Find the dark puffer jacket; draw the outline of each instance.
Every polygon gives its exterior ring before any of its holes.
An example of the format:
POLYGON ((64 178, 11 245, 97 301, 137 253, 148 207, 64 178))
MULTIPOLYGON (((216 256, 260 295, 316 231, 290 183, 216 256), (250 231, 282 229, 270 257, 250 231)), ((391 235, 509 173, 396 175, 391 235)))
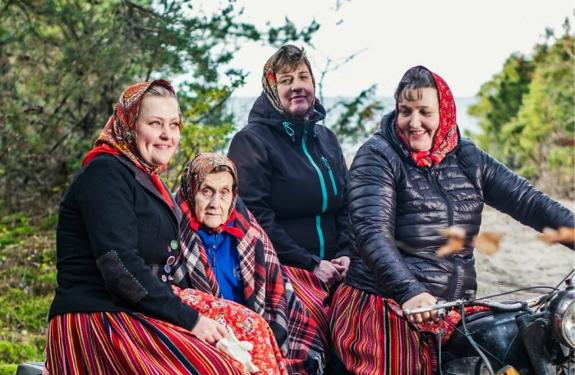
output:
POLYGON ((470 242, 466 242, 464 251, 457 255, 441 259, 435 256, 435 252, 444 242, 437 229, 456 225, 462 227, 470 238, 479 232, 484 202, 538 231, 544 227, 575 226, 574 216, 572 212, 539 191, 528 182, 485 153, 469 140, 463 138, 455 149, 439 165, 429 168, 420 168, 415 165, 402 147, 393 127, 395 115, 393 111, 382 119, 382 128, 360 148, 350 169, 347 200, 355 246, 346 283, 356 288, 396 300, 401 304, 418 294, 427 291, 437 297, 450 300, 462 297, 467 291, 476 292, 473 248, 470 242))
POLYGON ((344 191, 347 174, 347 169, 339 143, 334 133, 318 123, 324 119, 326 110, 317 102, 310 119, 306 121, 296 121, 275 110, 263 93, 255 102, 250 112, 248 125, 238 132, 232 140, 228 155, 234 162, 238 170, 239 194, 270 238, 282 264, 312 270, 320 259, 330 259, 347 254, 349 239, 347 224, 347 215, 344 208, 344 191))

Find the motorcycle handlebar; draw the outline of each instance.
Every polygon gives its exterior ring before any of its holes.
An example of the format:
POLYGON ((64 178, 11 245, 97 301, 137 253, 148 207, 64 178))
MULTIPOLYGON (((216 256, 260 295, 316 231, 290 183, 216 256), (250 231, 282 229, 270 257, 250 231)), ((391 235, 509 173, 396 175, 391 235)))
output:
POLYGON ((489 300, 481 300, 469 301, 460 299, 447 302, 441 302, 434 305, 426 306, 413 309, 403 309, 404 315, 408 315, 413 314, 429 312, 437 310, 442 316, 446 310, 453 307, 468 306, 485 306, 498 311, 518 311, 537 305, 542 297, 537 297, 521 302, 506 303, 489 300))

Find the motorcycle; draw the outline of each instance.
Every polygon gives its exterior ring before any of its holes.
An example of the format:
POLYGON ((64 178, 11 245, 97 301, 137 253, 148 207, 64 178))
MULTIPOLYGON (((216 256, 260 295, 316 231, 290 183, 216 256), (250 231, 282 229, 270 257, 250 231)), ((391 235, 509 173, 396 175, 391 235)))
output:
MULTIPOLYGON (((445 344, 438 343, 439 373, 451 375, 504 375, 532 375, 575 375, 575 268, 555 287, 545 287, 549 292, 525 301, 499 302, 486 298, 466 298, 449 302, 440 302, 432 306, 403 311, 407 314, 436 311, 443 317, 450 309, 457 309, 461 314, 461 321, 456 325, 452 335, 445 344), (465 307, 479 306, 488 307, 487 311, 466 315, 465 307)), ((542 289, 541 286, 527 289, 542 289)))

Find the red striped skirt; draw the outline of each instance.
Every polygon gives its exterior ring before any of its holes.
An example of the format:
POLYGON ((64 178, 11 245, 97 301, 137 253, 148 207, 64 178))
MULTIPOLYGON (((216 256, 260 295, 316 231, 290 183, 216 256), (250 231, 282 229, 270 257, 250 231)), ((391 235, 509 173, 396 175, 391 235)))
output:
POLYGON ((330 346, 329 341, 329 307, 323 305, 323 301, 328 297, 329 290, 325 284, 316 277, 314 273, 300 268, 284 266, 282 267, 293 286, 297 296, 303 304, 310 312, 312 317, 317 323, 322 346, 325 350, 325 354, 328 355, 330 346))
MULTIPOLYGON (((196 374, 200 375, 237 374, 245 373, 242 365, 217 349, 192 335, 190 331, 175 325, 137 313, 113 312, 95 312, 91 313, 71 313, 55 316, 50 321, 48 331, 46 368, 52 374, 196 374)), ((220 300, 208 294, 194 291, 189 294, 188 304, 192 305, 196 303, 200 306, 209 305, 215 307, 209 311, 201 313, 221 322, 225 322, 234 332, 238 339, 252 342, 254 348, 251 352, 254 364, 267 374, 285 374, 286 370, 278 346, 268 325, 262 318, 248 309, 232 302, 220 300)))
POLYGON ((343 283, 335 293, 332 304, 332 325, 331 332, 332 344, 337 355, 348 370, 354 374, 374 375, 379 374, 384 375, 429 375, 434 373, 435 363, 433 352, 427 340, 402 317, 400 307, 395 301, 361 291, 343 283))

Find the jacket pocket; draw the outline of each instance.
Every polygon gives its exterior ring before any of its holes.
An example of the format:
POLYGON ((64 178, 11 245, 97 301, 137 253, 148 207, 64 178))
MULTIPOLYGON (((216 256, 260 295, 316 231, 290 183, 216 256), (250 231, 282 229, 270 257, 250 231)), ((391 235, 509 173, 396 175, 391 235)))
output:
POLYGON ((453 270, 450 269, 444 264, 439 263, 432 260, 413 256, 409 256, 404 258, 409 269, 412 273, 426 288, 433 296, 443 299, 447 299, 450 293, 450 284, 453 274, 453 270))

